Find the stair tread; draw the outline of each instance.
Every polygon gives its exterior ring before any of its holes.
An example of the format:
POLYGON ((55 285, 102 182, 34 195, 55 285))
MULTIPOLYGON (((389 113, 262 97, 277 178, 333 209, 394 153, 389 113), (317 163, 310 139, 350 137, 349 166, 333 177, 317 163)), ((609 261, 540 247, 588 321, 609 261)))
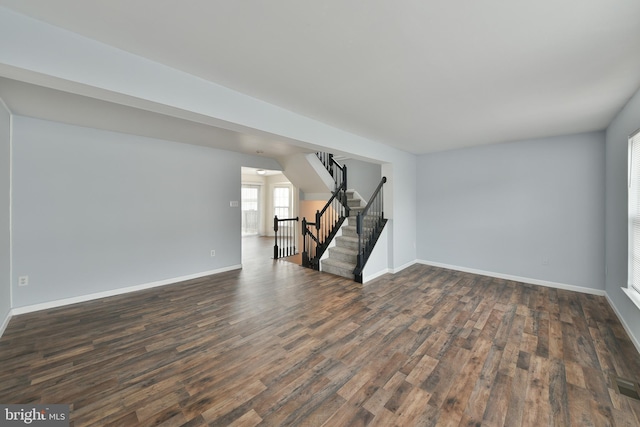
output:
POLYGON ((344 235, 336 237, 336 239, 341 240, 350 241, 348 242, 353 242, 357 243, 358 241, 358 237, 349 236, 345 236, 344 235))

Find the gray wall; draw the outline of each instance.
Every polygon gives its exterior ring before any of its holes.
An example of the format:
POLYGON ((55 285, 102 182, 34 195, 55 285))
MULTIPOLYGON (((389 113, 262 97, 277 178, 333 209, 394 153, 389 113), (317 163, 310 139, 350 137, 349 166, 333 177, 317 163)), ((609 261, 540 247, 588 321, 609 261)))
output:
POLYGON ((414 154, 405 153, 394 158, 392 163, 382 164, 382 175, 388 178, 387 182, 384 186, 384 213, 389 220, 386 225, 389 244, 388 264, 391 268, 392 272, 396 272, 414 263, 416 259, 416 247, 417 231, 421 224, 417 223, 417 158, 414 154))
POLYGON ((628 212, 627 201, 627 172, 628 138, 631 133, 640 127, 640 90, 634 96, 612 122, 606 131, 606 264, 607 268, 606 285, 607 294, 635 339, 636 343, 640 343, 640 311, 620 289, 627 286, 627 259, 628 250, 627 227, 628 212))
POLYGON ((340 160, 339 163, 347 166, 348 189, 355 189, 367 202, 375 190, 381 179, 381 165, 361 161, 353 159, 340 160))
POLYGON ((600 289, 604 289, 604 133, 590 133, 535 140, 505 143, 420 156, 418 160, 418 259, 490 272, 569 285, 600 289))
POLYGON ((10 115, 0 99, 0 327, 10 311, 11 306, 10 282, 11 284, 10 271, 11 260, 10 253, 10 143, 10 115))
POLYGON ((13 147, 13 275, 14 307, 18 307, 191 275, 241 264, 240 209, 230 207, 229 201, 240 201, 241 165, 274 169, 278 166, 273 160, 236 153, 14 116, 13 147), (17 276, 29 275, 29 286, 17 287, 17 276), (216 257, 210 257, 210 249, 216 249, 216 257))

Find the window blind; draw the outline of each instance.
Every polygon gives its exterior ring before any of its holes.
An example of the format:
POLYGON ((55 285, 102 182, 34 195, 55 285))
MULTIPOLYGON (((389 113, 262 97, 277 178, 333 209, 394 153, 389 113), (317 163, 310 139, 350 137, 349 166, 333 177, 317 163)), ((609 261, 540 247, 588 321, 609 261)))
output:
POLYGON ((637 130, 630 138, 629 188, 628 192, 629 214, 629 284, 635 291, 640 293, 640 130, 637 130))

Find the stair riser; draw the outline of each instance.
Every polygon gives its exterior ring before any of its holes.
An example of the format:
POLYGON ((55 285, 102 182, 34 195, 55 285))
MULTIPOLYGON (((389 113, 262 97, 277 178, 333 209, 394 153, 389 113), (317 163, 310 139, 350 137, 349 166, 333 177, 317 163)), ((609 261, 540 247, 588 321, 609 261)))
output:
POLYGON ((348 263, 353 264, 355 268, 355 266, 357 262, 357 255, 355 254, 347 254, 343 252, 333 251, 329 248, 329 258, 348 263))
POLYGON ((322 271, 328 273, 344 277, 353 280, 354 276, 353 274, 353 270, 348 270, 341 268, 333 266, 327 265, 325 266, 323 265, 322 271))
MULTIPOLYGON (((349 228, 343 228, 342 235, 348 237, 358 237, 355 226, 349 226, 349 228)), ((373 229, 370 227, 364 227, 364 234, 367 235, 373 229)))
MULTIPOLYGON (((375 212, 367 212, 366 219, 374 220, 374 219, 379 217, 379 214, 375 212)), ((357 213, 362 211, 362 209, 352 208, 351 207, 349 217, 355 217, 359 214, 357 213)))
POLYGON ((355 226, 344 226, 342 229, 342 235, 345 236, 353 237, 357 237, 357 234, 355 226))
MULTIPOLYGON (((357 218, 354 216, 349 216, 347 219, 347 225, 349 226, 353 226, 353 227, 357 226, 357 218)), ((370 228, 375 224, 376 220, 372 218, 365 218, 363 226, 370 228)))
POLYGON ((336 240, 336 246, 337 246, 354 250, 358 250, 358 241, 354 242, 344 239, 340 238, 342 237, 337 237, 336 240))

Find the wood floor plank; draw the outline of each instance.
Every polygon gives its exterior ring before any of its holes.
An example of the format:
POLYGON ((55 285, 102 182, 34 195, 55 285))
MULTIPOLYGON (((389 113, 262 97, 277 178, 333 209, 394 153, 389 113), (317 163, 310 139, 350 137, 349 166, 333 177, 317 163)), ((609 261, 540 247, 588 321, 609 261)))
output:
POLYGON ((252 409, 236 420, 229 425, 229 427, 253 427, 259 425, 262 421, 262 419, 255 410, 252 409))
POLYGON ((491 385, 489 397, 484 411, 482 424, 488 426, 496 426, 496 427, 505 425, 505 420, 507 415, 509 400, 504 397, 510 394, 512 385, 513 377, 506 374, 498 373, 495 378, 494 383, 491 385))
POLYGON ((523 421, 523 425, 551 425, 551 417, 550 402, 548 393, 549 387, 549 373, 548 360, 542 357, 532 354, 530 366, 528 386, 526 391, 525 404, 527 409, 524 414, 523 421))
POLYGON ((570 412, 567 389, 566 372, 564 364, 559 359, 554 359, 550 361, 549 382, 549 400, 551 412, 551 420, 553 425, 558 426, 566 426, 570 424, 570 412))
POLYGON ((419 388, 413 387, 396 412, 398 419, 397 424, 402 425, 411 425, 416 421, 425 410, 424 402, 427 402, 430 398, 430 394, 419 388))
POLYGON ((507 426, 518 426, 523 425, 522 421, 524 416, 525 406, 526 391, 528 387, 529 375, 528 370, 517 368, 512 381, 512 385, 508 397, 508 402, 507 413, 505 418, 509 422, 504 424, 507 426))
MULTIPOLYGON (((480 344, 475 347, 466 360, 454 374, 458 379, 452 383, 445 398, 443 403, 439 406, 441 410, 441 416, 444 422, 454 425, 458 423, 463 415, 464 410, 469 402, 471 395, 474 391, 485 361, 491 347, 491 342, 484 340, 480 340, 480 344)), ((432 405, 436 406, 437 400, 433 399, 432 405)))
POLYGON ((435 426, 450 425, 515 426, 520 425, 627 426, 640 424, 640 402, 618 394, 610 381, 610 374, 640 381, 640 356, 605 298, 417 264, 394 275, 381 276, 364 287, 349 280, 269 259, 272 241, 258 238, 242 242, 248 255, 242 269, 148 290, 13 317, 0 341, 0 403, 69 403, 72 425, 257 426, 299 425, 312 426, 435 426))
POLYGON ((502 354, 502 350, 494 344, 488 350, 482 368, 478 374, 478 378, 469 397, 464 414, 475 424, 481 423, 488 405, 491 388, 494 384, 502 354))

